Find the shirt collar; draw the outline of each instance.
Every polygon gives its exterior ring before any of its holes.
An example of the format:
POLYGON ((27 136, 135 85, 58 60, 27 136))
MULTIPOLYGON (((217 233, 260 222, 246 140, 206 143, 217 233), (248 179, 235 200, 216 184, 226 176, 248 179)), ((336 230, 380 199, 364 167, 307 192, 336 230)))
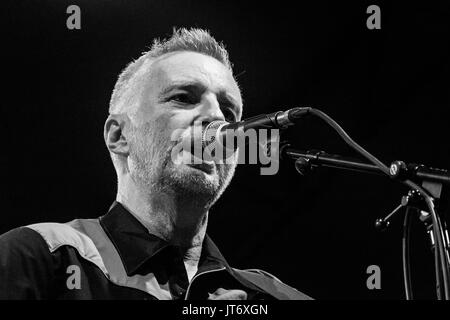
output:
MULTIPOLYGON (((121 203, 115 201, 106 215, 100 217, 100 223, 117 250, 121 258, 128 276, 138 273, 141 266, 148 261, 157 256, 159 252, 167 250, 172 247, 168 242, 150 233, 121 203)), ((199 272, 222 267, 230 268, 225 259, 217 247, 207 234, 203 242, 201 255, 198 268, 199 272)))

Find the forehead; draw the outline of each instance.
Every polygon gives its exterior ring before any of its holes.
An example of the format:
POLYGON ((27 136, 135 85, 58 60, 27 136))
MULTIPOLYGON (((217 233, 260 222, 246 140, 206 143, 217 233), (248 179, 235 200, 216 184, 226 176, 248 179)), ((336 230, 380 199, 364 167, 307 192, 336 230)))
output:
POLYGON ((198 83, 212 91, 217 92, 225 92, 232 95, 241 103, 241 97, 239 87, 234 79, 231 71, 223 64, 214 58, 200 53, 192 52, 175 52, 161 57, 154 61, 150 68, 150 77, 157 88, 162 89, 173 84, 186 82, 193 83, 198 83))

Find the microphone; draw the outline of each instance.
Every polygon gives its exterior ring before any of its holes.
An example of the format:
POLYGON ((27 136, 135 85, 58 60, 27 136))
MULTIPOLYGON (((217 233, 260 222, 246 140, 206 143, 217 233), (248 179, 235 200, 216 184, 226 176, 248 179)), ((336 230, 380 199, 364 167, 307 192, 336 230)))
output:
MULTIPOLYGON (((309 113, 312 108, 308 107, 302 108, 293 108, 286 111, 280 111, 268 114, 264 114, 252 117, 238 122, 232 123, 219 120, 213 121, 206 126, 202 134, 202 147, 203 149, 220 144, 222 147, 227 148, 226 140, 229 133, 233 134, 233 138, 237 135, 243 135, 248 129, 283 129, 295 124, 299 118, 309 113)), ((237 147, 233 143, 234 149, 237 147)))

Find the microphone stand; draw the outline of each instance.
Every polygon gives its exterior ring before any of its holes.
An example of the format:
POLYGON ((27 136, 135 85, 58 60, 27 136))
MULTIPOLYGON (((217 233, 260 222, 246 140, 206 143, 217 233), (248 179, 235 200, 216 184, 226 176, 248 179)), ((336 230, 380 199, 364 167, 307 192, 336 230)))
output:
POLYGON ((344 142, 361 156, 365 158, 369 163, 336 155, 331 155, 321 151, 301 151, 284 144, 280 150, 281 157, 294 160, 297 171, 301 174, 306 174, 314 168, 322 166, 388 176, 392 179, 408 187, 410 191, 402 200, 402 204, 386 217, 382 219, 378 219, 376 225, 380 228, 387 227, 390 219, 401 207, 406 207, 404 226, 404 237, 403 246, 405 288, 407 300, 413 296, 410 290, 409 257, 409 234, 411 212, 419 212, 421 221, 426 224, 435 256, 436 280, 438 299, 450 300, 450 273, 449 240, 445 222, 437 212, 445 208, 450 198, 446 195, 450 184, 450 175, 448 171, 414 164, 407 164, 401 161, 395 161, 388 168, 384 163, 353 140, 338 123, 325 113, 317 109, 309 107, 298 107, 291 109, 258 116, 232 124, 226 124, 211 128, 214 133, 213 139, 205 139, 205 141, 221 141, 226 128, 234 129, 271 128, 283 129, 296 124, 303 118, 307 116, 314 116, 319 118, 329 125, 340 136, 344 142), (421 203, 418 207, 415 202, 421 203))
MULTIPOLYGON (((450 188, 450 172, 446 170, 433 168, 415 164, 407 164, 402 161, 393 161, 389 168, 389 175, 392 179, 400 181, 410 180, 420 184, 430 194, 431 198, 436 204, 436 211, 437 221, 443 234, 436 234, 429 210, 424 200, 415 189, 410 189, 407 195, 403 196, 400 205, 384 218, 376 220, 375 225, 378 230, 385 230, 389 225, 392 217, 404 207, 406 208, 403 230, 402 251, 405 291, 407 300, 412 299, 411 277, 410 270, 410 238, 411 216, 416 215, 425 224, 430 240, 431 249, 435 254, 436 282, 436 292, 439 300, 444 298, 443 272, 450 273, 449 238, 445 218, 437 213, 449 210, 450 197, 448 193, 450 188), (437 249, 436 238, 441 236, 445 254, 445 261, 440 261, 440 256, 437 249), (445 266, 446 270, 442 270, 441 266, 445 266)), ((317 150, 298 150, 293 148, 288 144, 283 144, 280 149, 281 158, 293 160, 297 171, 302 175, 310 173, 314 168, 325 167, 359 172, 378 175, 386 175, 378 166, 355 159, 332 154, 317 150)))

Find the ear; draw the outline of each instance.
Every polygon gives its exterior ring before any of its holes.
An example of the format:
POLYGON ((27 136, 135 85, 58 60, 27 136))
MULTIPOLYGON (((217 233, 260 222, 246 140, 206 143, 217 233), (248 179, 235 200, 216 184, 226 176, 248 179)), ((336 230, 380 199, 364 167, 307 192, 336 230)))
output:
POLYGON ((129 156, 129 147, 128 142, 125 135, 124 136, 123 130, 125 123, 125 119, 120 115, 109 115, 105 123, 104 130, 104 137, 105 143, 109 151, 116 154, 124 156, 129 156))

